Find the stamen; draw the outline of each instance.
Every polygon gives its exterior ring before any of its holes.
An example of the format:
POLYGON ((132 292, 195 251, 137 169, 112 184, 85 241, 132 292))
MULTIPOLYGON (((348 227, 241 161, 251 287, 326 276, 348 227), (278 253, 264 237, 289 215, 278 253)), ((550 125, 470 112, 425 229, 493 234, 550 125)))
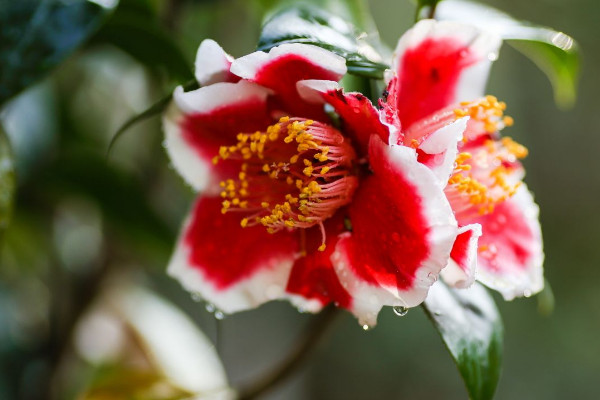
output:
POLYGON ((238 142, 233 146, 222 146, 213 161, 217 163, 222 160, 243 160, 242 167, 236 179, 228 179, 220 183, 223 200, 222 213, 241 211, 248 214, 241 219, 240 226, 247 227, 261 224, 271 233, 284 229, 309 228, 318 224, 321 228, 323 240, 319 250, 325 250, 325 232, 322 222, 333 215, 338 208, 348 204, 357 185, 357 179, 352 172, 356 157, 352 147, 337 130, 330 126, 307 119, 283 117, 277 123, 266 128, 265 132, 239 133, 236 138, 238 142))

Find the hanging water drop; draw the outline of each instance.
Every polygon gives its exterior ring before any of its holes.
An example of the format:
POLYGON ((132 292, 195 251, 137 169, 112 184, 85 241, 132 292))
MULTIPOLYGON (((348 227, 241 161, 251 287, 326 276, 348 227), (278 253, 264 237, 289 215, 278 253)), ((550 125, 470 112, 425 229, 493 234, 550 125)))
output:
POLYGON ((403 306, 394 306, 393 309, 394 313, 398 316, 405 316, 408 312, 408 308, 403 306))
POLYGON ((198 302, 202 301, 202 297, 201 296, 199 293, 192 293, 191 296, 192 300, 196 302, 198 302))
POLYGON ((211 303, 206 303, 205 308, 207 312, 211 313, 215 312, 216 307, 211 303))
POLYGON ((364 331, 368 331, 371 327, 369 325, 365 324, 362 326, 362 327, 364 331))
POLYGON ((219 310, 216 310, 214 313, 214 315, 215 319, 219 320, 223 320, 225 316, 223 312, 219 310))
POLYGON ((525 289, 523 294, 524 296, 524 297, 528 298, 532 296, 532 292, 528 289, 525 289))

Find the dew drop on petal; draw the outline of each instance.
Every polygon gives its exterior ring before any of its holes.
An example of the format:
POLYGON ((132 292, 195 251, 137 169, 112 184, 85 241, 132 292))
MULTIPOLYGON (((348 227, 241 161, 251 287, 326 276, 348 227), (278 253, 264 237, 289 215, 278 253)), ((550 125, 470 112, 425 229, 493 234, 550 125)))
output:
POLYGON ((524 290, 524 294, 523 292, 524 297, 528 298, 532 296, 532 292, 529 290, 528 289, 524 290))
POLYGON ((223 320, 225 316, 223 312, 219 310, 216 310, 214 313, 214 315, 215 319, 219 320, 223 320))
POLYGON ((207 312, 211 313, 215 312, 215 308, 214 304, 210 303, 206 303, 205 308, 207 312))
POLYGON ((408 312, 408 308, 401 306, 394 306, 393 309, 394 313, 398 316, 405 316, 408 312))
POLYGON ((371 327, 367 324, 364 324, 362 327, 364 331, 368 331, 371 327))
POLYGON ((490 52, 487 57, 489 61, 496 61, 498 58, 498 53, 494 52, 490 52))

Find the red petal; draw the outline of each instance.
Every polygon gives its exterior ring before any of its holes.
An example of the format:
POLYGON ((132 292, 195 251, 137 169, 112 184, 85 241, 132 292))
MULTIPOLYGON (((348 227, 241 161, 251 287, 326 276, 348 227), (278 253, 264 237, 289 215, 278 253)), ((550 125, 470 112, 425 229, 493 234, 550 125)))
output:
POLYGON ((447 267, 443 269, 441 273, 445 282, 454 287, 463 288, 469 287, 474 281, 477 267, 477 253, 478 239, 481 235, 481 226, 477 223, 459 228, 459 233, 453 246, 451 253, 451 261, 447 267))
POLYGON ((472 26, 443 21, 423 20, 416 25, 401 38, 396 49, 392 69, 397 74, 390 82, 388 103, 395 104, 402 124, 406 129, 414 122, 458 101, 476 98, 482 95, 490 63, 490 55, 496 53, 501 41, 496 36, 482 32, 472 26))
POLYGON ((282 232, 270 234, 261 226, 242 228, 240 224, 240 216, 235 213, 221 214, 221 198, 205 197, 198 200, 184 228, 169 266, 169 274, 178 279, 186 289, 196 292, 225 312, 232 312, 255 307, 264 302, 284 295, 284 291, 297 249, 297 238, 294 233, 282 232))
POLYGON ((222 162, 214 166, 211 159, 218 154, 219 146, 236 144, 236 135, 241 132, 248 133, 265 129, 272 120, 267 109, 266 100, 268 90, 248 82, 218 83, 185 93, 181 87, 177 88, 174 94, 174 103, 165 115, 163 120, 166 137, 166 146, 170 157, 174 165, 183 177, 197 190, 204 189, 209 182, 218 180, 220 176, 209 178, 210 174, 224 175, 228 173, 232 163, 222 162))
POLYGON ((472 221, 481 224, 483 233, 479 240, 478 279, 487 286, 499 291, 508 300, 521 296, 529 296, 538 292, 543 288, 543 254, 541 232, 538 217, 538 208, 524 184, 513 197, 497 205, 492 213, 476 218, 472 221))
POLYGON ((298 259, 295 263, 291 273, 286 290, 289 294, 301 296, 299 300, 292 298, 292 302, 309 311, 316 312, 326 305, 332 302, 337 306, 350 309, 352 302, 351 297, 341 284, 334 270, 331 257, 337 243, 339 234, 345 231, 344 221, 345 213, 340 212, 324 222, 327 238, 325 251, 316 250, 321 244, 321 233, 319 227, 314 227, 306 231, 306 245, 307 255, 298 259))
POLYGON ((359 318, 361 323, 374 324, 378 310, 384 305, 393 305, 413 307, 419 304, 425 299, 429 286, 436 281, 439 272, 447 264, 451 248, 456 236, 456 222, 448 203, 432 172, 417 161, 414 150, 403 146, 388 147, 376 136, 372 137, 369 155, 374 174, 362 182, 349 209, 352 223, 352 232, 341 239, 336 248, 334 263, 340 280, 354 299, 353 311, 359 318))
POLYGON ((374 134, 380 137, 384 143, 388 143, 388 139, 390 135, 389 127, 381 121, 380 115, 378 111, 373 105, 370 100, 360 93, 356 92, 345 94, 342 88, 336 82, 316 80, 307 80, 298 83, 298 90, 304 99, 314 102, 325 102, 331 105, 342 120, 342 128, 343 132, 349 135, 359 147, 363 154, 367 153, 370 136, 374 134))
POLYGON ((337 81, 345 74, 346 70, 344 59, 326 50, 315 46, 299 44, 286 44, 271 49, 269 53, 257 52, 235 60, 232 66, 232 72, 236 74, 273 90, 275 94, 273 100, 275 108, 292 116, 318 119, 322 120, 327 119, 321 105, 310 104, 302 100, 296 88, 296 83, 302 80, 313 79, 332 80, 337 81))

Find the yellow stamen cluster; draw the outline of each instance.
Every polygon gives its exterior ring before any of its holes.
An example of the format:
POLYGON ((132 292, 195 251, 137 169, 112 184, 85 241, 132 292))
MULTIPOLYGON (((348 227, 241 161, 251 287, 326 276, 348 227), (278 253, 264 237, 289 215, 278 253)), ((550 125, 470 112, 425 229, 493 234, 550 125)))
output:
POLYGON ((491 133, 497 132, 506 126, 510 126, 514 123, 513 118, 504 115, 504 111, 506 108, 506 104, 500 101, 494 96, 488 95, 483 99, 474 103, 470 102, 460 102, 461 107, 454 110, 455 118, 461 118, 467 116, 482 123, 486 132, 491 133))
MULTIPOLYGON (((337 207, 347 203, 351 194, 338 189, 335 182, 345 177, 338 169, 330 173, 331 169, 340 166, 340 144, 344 140, 330 139, 322 130, 326 129, 320 123, 311 128, 315 121, 310 120, 292 120, 288 117, 283 117, 275 124, 268 127, 265 132, 245 133, 237 134, 237 145, 220 147, 218 155, 212 160, 216 165, 220 160, 235 159, 243 159, 243 163, 237 179, 228 179, 221 182, 222 213, 233 211, 246 211, 252 215, 241 219, 240 226, 245 227, 262 224, 271 234, 283 228, 308 228, 331 216, 337 207), (286 193, 280 184, 273 184, 274 192, 253 193, 252 188, 253 182, 262 182, 260 186, 264 191, 265 181, 270 179, 285 182, 291 190, 286 193), (285 155, 295 148, 295 152, 288 160, 285 155), (334 159, 330 159, 331 145, 333 150, 334 159)), ((348 144, 343 144, 349 148, 349 153, 354 157, 353 153, 348 144)), ((324 243, 318 250, 324 250, 324 243)))
POLYGON ((485 151, 498 165, 492 169, 489 173, 477 179, 470 174, 467 175, 463 173, 472 169, 472 165, 465 163, 472 158, 472 154, 465 152, 459 153, 456 160, 455 168, 455 172, 447 182, 460 193, 466 194, 470 203, 479 206, 479 214, 486 214, 493 211, 495 205, 514 195, 518 188, 523 184, 520 181, 514 184, 509 183, 507 179, 511 171, 501 163, 507 160, 506 153, 519 159, 527 156, 528 151, 525 147, 508 137, 504 137, 497 143, 490 139, 484 143, 485 151))

